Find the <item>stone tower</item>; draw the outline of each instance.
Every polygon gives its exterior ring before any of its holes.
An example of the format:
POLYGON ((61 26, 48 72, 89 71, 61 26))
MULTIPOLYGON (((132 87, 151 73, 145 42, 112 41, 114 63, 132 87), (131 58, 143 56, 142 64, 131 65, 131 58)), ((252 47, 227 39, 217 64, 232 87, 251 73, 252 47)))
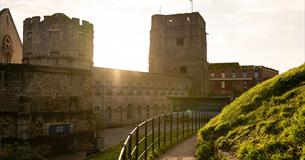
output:
POLYGON ((93 25, 88 22, 83 20, 81 25, 79 19, 75 18, 71 19, 64 14, 60 13, 57 13, 51 16, 44 16, 44 20, 40 21, 40 17, 36 17, 28 18, 24 20, 23 47, 23 57, 22 62, 25 64, 43 65, 59 67, 70 68, 87 69, 91 69, 93 65, 93 25))
POLYGON ((149 68, 149 72, 173 75, 177 75, 191 77, 194 79, 192 90, 192 96, 207 96, 208 90, 208 79, 207 75, 208 71, 207 66, 207 47, 205 26, 205 22, 201 15, 197 12, 190 13, 169 15, 153 15, 152 20, 150 36, 149 68))

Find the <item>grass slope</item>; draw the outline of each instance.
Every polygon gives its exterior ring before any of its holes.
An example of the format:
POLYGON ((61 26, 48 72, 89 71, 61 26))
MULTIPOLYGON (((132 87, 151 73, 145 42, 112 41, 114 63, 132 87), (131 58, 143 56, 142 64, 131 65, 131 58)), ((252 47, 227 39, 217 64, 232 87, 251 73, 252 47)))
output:
POLYGON ((198 141, 196 153, 199 159, 230 159, 218 153, 227 153, 239 159, 257 159, 261 160, 268 159, 305 159, 305 63, 301 67, 295 68, 255 86, 224 108, 220 114, 214 118, 198 132, 198 141))

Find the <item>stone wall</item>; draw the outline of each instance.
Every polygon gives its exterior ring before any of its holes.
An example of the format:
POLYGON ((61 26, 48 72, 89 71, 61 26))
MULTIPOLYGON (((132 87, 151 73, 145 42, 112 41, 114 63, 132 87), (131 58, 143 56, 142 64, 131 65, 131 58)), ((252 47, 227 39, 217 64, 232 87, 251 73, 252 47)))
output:
POLYGON ((194 85, 193 96, 207 96, 208 87, 207 66, 207 47, 205 27, 205 21, 197 11, 193 13, 167 15, 152 15, 152 21, 150 35, 149 67, 149 73, 159 73, 167 75, 176 75, 192 77, 194 78, 194 85))
POLYGON ((18 138, 22 138, 24 139, 41 135, 48 135, 48 126, 55 124, 60 124, 69 123, 71 126, 71 131, 75 131, 88 130, 86 123, 87 115, 92 111, 92 72, 85 70, 60 68, 24 65, 0 65, 0 97, 1 115, 18 115, 16 116, 1 116, 0 126, 3 124, 8 130, 17 129, 17 130, 7 135, 11 136, 22 133, 18 138), (6 124, 11 124, 7 126, 6 124))
POLYGON ((93 25, 88 22, 83 20, 81 26, 79 19, 75 18, 71 19, 65 15, 61 13, 57 13, 51 16, 44 16, 44 18, 41 22, 40 17, 35 17, 24 19, 23 43, 23 63, 27 64, 42 65, 61 67, 70 68, 91 69, 93 65, 93 25))
POLYGON ((118 125, 134 123, 145 120, 145 119, 164 113, 172 112, 172 105, 168 98, 169 96, 186 97, 190 96, 193 79, 180 76, 167 76, 159 74, 121 70, 102 68, 94 68, 94 92, 93 90, 94 98, 94 110, 103 114, 107 125, 118 125))

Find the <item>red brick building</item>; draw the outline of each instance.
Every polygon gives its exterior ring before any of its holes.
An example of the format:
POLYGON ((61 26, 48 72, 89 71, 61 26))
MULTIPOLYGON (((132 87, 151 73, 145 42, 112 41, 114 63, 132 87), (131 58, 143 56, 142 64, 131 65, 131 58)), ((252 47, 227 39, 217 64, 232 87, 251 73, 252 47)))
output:
POLYGON ((279 71, 269 68, 263 66, 259 66, 247 65, 241 66, 236 61, 232 63, 210 63, 209 66, 209 95, 213 97, 236 97, 249 89, 257 84, 274 76, 279 74, 279 71))

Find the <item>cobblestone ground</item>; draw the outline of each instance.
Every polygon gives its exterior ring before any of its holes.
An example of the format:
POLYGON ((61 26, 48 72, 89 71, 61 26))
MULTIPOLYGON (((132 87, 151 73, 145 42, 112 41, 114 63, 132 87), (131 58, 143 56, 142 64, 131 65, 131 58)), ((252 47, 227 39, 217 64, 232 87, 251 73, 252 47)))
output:
MULTIPOLYGON (((130 132, 131 132, 134 127, 135 126, 125 126, 127 127, 118 128, 114 128, 106 129, 103 133, 103 134, 105 138, 105 149, 109 148, 118 144, 122 141, 124 141, 129 133, 130 132)), ((68 154, 56 156, 54 157, 48 158, 48 160, 82 160, 86 157, 85 152, 76 152, 74 153, 68 154)))
POLYGON ((195 160, 195 156, 194 158, 195 152, 195 148, 197 141, 196 136, 194 136, 190 138, 186 140, 185 140, 178 144, 174 147, 169 150, 159 157, 157 160, 195 160))

